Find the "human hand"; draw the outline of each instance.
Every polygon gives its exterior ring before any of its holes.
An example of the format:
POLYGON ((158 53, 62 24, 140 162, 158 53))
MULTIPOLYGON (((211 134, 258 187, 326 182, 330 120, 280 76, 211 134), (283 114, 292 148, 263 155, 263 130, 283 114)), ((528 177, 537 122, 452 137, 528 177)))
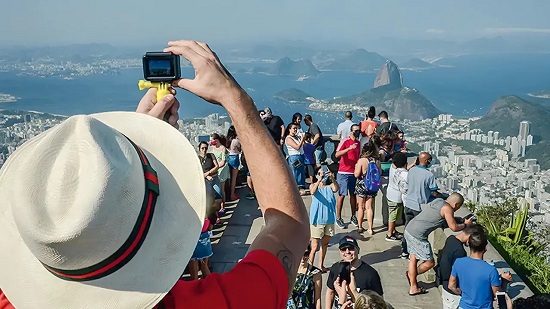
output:
POLYGON ((178 128, 177 122, 179 118, 178 110, 180 105, 179 101, 175 97, 175 90, 171 90, 172 94, 167 95, 162 98, 159 102, 156 102, 156 96, 157 88, 150 88, 144 95, 140 101, 136 110, 136 112, 150 115, 161 120, 165 120, 164 118, 166 113, 168 112, 170 116, 167 118, 168 123, 176 128, 178 128))
POLYGON ((353 271, 351 271, 350 274, 350 281, 349 285, 348 290, 351 295, 355 295, 356 294, 358 290, 357 291, 357 286, 353 271))
POLYGON ((345 280, 341 282, 339 277, 338 276, 334 283, 334 287, 337 294, 340 302, 346 301, 347 297, 348 285, 346 281, 345 280))
POLYGON ((348 149, 352 150, 357 148, 357 144, 355 143, 351 145, 350 146, 348 149))
POLYGON ((205 177, 208 181, 212 181, 213 179, 213 177, 209 175, 206 175, 205 177))
POLYGON ((190 61, 195 70, 195 79, 189 79, 183 78, 173 82, 173 86, 177 86, 186 90, 198 96, 211 103, 223 105, 233 103, 232 99, 236 95, 241 95, 244 91, 218 59, 217 55, 212 51, 206 43, 187 40, 181 40, 179 41, 172 41, 168 42, 169 47, 164 49, 164 52, 170 52, 176 55, 180 55, 190 61))
POLYGON ((467 226, 471 225, 475 219, 473 216, 469 218, 465 220, 464 219, 464 224, 467 226))

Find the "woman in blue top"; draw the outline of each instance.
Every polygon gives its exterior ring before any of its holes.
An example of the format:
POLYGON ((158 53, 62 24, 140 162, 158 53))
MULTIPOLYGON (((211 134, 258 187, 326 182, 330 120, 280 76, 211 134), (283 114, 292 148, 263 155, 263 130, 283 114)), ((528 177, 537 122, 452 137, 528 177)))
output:
POLYGON ((317 173, 317 182, 310 184, 310 193, 312 196, 312 203, 310 209, 310 219, 311 243, 312 249, 309 258, 310 263, 314 264, 315 254, 320 244, 321 246, 319 263, 319 267, 324 273, 330 270, 323 266, 329 242, 334 233, 334 224, 336 220, 336 199, 334 193, 339 191, 339 187, 333 175, 330 171, 324 171, 321 167, 317 173))

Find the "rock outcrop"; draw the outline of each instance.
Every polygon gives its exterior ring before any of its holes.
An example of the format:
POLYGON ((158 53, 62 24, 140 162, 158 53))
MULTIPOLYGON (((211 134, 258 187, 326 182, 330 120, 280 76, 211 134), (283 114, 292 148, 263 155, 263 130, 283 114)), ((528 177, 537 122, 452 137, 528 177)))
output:
POLYGON ((294 61, 287 57, 284 57, 276 62, 272 70, 269 71, 270 74, 282 76, 315 76, 319 74, 319 72, 312 63, 308 60, 298 60, 294 61))
POLYGON ((395 63, 390 60, 387 60, 378 72, 378 73, 374 82, 374 88, 385 86, 389 86, 395 88, 400 88, 403 86, 403 82, 401 73, 398 67, 395 63))

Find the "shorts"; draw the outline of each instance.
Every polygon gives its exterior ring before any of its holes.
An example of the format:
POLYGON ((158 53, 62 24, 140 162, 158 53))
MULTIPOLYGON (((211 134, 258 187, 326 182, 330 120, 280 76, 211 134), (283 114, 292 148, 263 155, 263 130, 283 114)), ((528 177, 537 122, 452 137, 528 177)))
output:
POLYGON ((334 229, 335 231, 334 223, 330 224, 324 224, 310 225, 310 230, 312 239, 313 238, 320 239, 324 236, 330 236, 330 237, 334 236, 334 229))
POLYGON ((213 255, 213 254, 210 237, 211 236, 211 232, 210 231, 206 231, 206 232, 201 233, 195 249, 191 258, 191 260, 201 260, 207 258, 208 258, 213 255))
POLYGON ((418 260, 426 261, 430 260, 434 260, 433 253, 431 245, 427 240, 423 240, 416 238, 411 235, 405 230, 404 237, 406 241, 409 254, 414 254, 418 260))
POLYGON ((403 203, 399 203, 393 202, 388 200, 388 222, 396 222, 398 217, 399 219, 401 216, 400 214, 403 208, 403 203))
POLYGON ((321 164, 321 163, 323 160, 324 162, 323 157, 327 155, 326 154, 324 150, 317 150, 317 148, 314 152, 314 157, 317 164, 321 164))
POLYGON ((378 192, 370 192, 366 190, 363 177, 356 180, 355 189, 356 195, 362 198, 372 198, 376 197, 377 193, 378 192))
POLYGON ((238 169, 240 165, 239 155, 229 155, 228 160, 228 164, 231 169, 238 169))
POLYGON ((336 179, 339 186, 339 190, 338 192, 340 196, 344 196, 348 195, 348 191, 350 195, 355 195, 356 180, 357 180, 353 174, 347 174, 337 173, 337 179, 336 179))
MULTIPOLYGON (((207 185, 211 187, 208 189, 212 189, 214 194, 213 194, 215 199, 222 199, 223 194, 222 192, 221 183, 219 177, 216 175, 212 176, 213 179, 210 181, 205 179, 207 185)), ((208 190, 207 188, 207 192, 212 192, 208 190)))
POLYGON ((459 308, 459 304, 461 297, 460 295, 455 295, 448 292, 444 289, 442 287, 441 292, 442 290, 442 295, 443 309, 457 309, 459 308))
POLYGON ((316 176, 315 172, 315 168, 313 164, 305 164, 305 169, 306 177, 312 177, 316 176))

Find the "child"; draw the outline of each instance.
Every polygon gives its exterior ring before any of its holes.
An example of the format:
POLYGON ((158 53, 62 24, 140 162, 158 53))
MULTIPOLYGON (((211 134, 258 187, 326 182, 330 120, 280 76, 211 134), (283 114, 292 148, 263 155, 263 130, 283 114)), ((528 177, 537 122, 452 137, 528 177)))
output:
POLYGON ((312 134, 308 132, 305 133, 305 144, 303 145, 304 159, 306 177, 309 177, 311 185, 312 184, 316 182, 315 175, 315 164, 316 164, 314 155, 315 147, 311 142, 312 142, 312 134))

